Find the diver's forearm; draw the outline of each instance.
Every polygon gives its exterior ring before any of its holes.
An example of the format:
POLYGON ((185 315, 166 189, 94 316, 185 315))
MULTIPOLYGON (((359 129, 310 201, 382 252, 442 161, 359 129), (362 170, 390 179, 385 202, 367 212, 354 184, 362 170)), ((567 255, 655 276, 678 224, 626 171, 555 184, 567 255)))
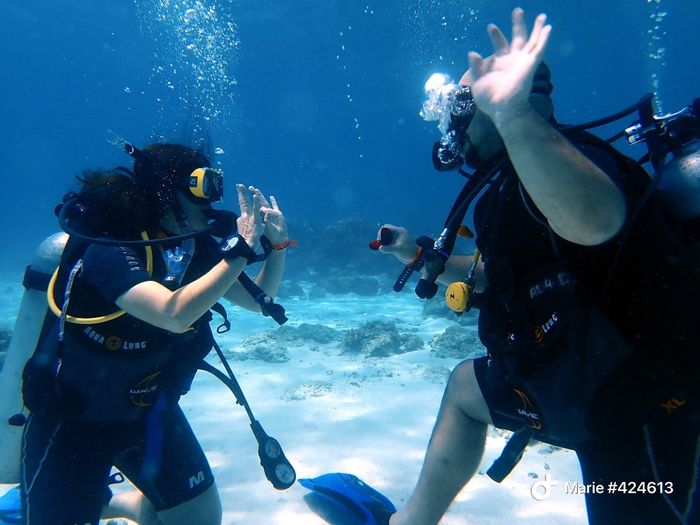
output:
POLYGON ((256 282, 270 297, 275 297, 279 288, 283 275, 286 259, 286 254, 287 248, 279 250, 273 250, 267 258, 263 267, 256 278, 256 282))

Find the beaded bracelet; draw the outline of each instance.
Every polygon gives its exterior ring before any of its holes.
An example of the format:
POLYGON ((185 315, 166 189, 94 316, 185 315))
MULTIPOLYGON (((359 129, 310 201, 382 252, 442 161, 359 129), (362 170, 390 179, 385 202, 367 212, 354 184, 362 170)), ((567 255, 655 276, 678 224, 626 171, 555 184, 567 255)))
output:
POLYGON ((272 245, 273 250, 281 250, 285 249, 289 247, 296 247, 297 243, 296 240, 289 240, 289 239, 280 243, 272 245))

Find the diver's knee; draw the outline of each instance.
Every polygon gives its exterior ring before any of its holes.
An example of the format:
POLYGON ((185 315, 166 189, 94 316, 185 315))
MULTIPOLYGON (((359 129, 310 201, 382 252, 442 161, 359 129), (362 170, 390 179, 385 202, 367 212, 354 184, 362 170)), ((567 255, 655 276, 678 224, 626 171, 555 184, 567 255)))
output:
POLYGON ((480 387, 475 373, 473 360, 467 360, 458 364, 453 370, 450 376, 446 390, 446 398, 449 402, 453 403, 463 412, 468 416, 481 422, 491 424, 492 422, 488 408, 480 387))
POLYGON ((449 378, 447 388, 448 393, 453 393, 463 395, 465 394, 470 395, 475 389, 480 392, 474 371, 473 360, 467 360, 459 363, 452 371, 449 378))

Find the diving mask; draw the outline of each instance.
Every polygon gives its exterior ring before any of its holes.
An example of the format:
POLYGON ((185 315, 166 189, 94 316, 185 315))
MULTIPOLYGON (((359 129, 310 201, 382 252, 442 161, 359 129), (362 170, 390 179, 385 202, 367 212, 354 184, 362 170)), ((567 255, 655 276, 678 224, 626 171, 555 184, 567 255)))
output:
POLYGON ((464 144, 464 135, 476 112, 477 108, 469 86, 462 86, 453 82, 449 76, 439 73, 432 75, 425 85, 426 99, 423 104, 420 114, 425 121, 438 121, 438 128, 442 134, 442 138, 433 146, 433 161, 435 168, 439 171, 445 171, 457 168, 463 163, 462 151, 464 144))
POLYGON ((189 177, 189 188, 191 195, 199 199, 204 199, 211 203, 222 201, 224 192, 223 173, 219 170, 208 167, 202 167, 194 170, 189 177))
MULTIPOLYGON (((184 190, 184 184, 190 190, 185 192, 186 196, 195 201, 204 200, 210 203, 218 202, 223 199, 224 189, 223 174, 221 170, 208 167, 201 167, 193 170, 185 181, 175 176, 175 180, 171 181, 176 189, 184 190)), ((148 151, 141 150, 125 139, 108 129, 108 142, 121 149, 134 159, 139 160, 150 165, 152 170, 170 170, 168 165, 155 159, 148 151)))

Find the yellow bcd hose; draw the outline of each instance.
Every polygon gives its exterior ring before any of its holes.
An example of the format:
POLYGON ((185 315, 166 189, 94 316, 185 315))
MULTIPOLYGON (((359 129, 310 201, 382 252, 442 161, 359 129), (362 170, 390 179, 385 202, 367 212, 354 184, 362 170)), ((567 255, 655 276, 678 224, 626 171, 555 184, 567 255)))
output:
MULTIPOLYGON (((87 318, 77 317, 66 314, 66 321, 75 324, 99 324, 113 320, 125 314, 125 310, 118 310, 109 314, 87 318)), ((62 312, 55 301, 53 293, 58 274, 59 267, 54 272, 50 280, 47 290, 47 296, 49 307, 56 316, 60 317, 62 312)), ((145 245, 147 269, 149 275, 152 275, 153 269, 153 254, 151 246, 145 245)), ((145 231, 140 233, 143 240, 150 239, 145 231)))

